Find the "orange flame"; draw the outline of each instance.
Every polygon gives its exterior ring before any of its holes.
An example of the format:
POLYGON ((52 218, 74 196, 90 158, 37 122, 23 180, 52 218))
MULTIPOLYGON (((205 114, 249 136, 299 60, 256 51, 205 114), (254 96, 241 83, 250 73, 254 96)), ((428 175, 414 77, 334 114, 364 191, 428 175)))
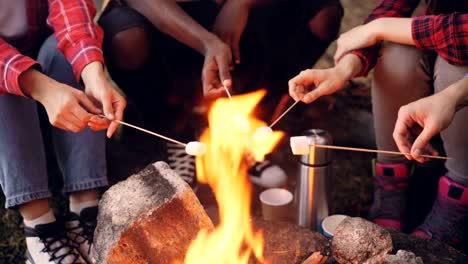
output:
POLYGON ((200 182, 208 183, 214 191, 219 208, 220 225, 210 234, 205 230, 200 231, 196 239, 190 246, 185 259, 185 264, 247 264, 252 253, 260 263, 264 263, 263 256, 263 237, 261 232, 254 232, 250 221, 251 187, 247 173, 246 154, 250 154, 258 160, 262 160, 266 154, 272 151, 283 135, 281 132, 275 132, 260 142, 255 142, 252 136, 256 129, 267 124, 251 116, 252 112, 266 92, 263 89, 259 91, 234 97, 236 108, 226 98, 218 99, 214 104, 209 114, 209 128, 203 134, 200 140, 208 146, 206 154, 197 158, 197 176, 200 182))

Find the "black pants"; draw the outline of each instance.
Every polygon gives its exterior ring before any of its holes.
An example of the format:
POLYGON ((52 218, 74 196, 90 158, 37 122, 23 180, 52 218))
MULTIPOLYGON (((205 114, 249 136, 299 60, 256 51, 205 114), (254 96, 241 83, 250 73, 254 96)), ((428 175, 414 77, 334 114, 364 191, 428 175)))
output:
MULTIPOLYGON (((174 131, 166 125, 171 124, 175 127, 186 127, 185 121, 191 119, 189 114, 196 102, 200 100, 202 95, 201 72, 204 59, 202 55, 160 31, 149 23, 145 17, 129 7, 122 5, 113 5, 104 13, 99 23, 105 30, 104 46, 107 64, 112 77, 128 96, 129 100, 137 105, 139 109, 160 124, 158 131, 167 130, 171 135, 174 131), (132 27, 142 27, 149 35, 151 50, 144 66, 135 71, 128 72, 118 68, 109 55, 113 36, 132 27)), ((292 0, 290 1, 280 1, 272 6, 253 9, 250 14, 248 23, 240 44, 242 63, 236 66, 233 75, 234 94, 264 88, 268 89, 267 105, 275 105, 280 95, 287 93, 287 81, 303 69, 312 67, 328 46, 330 41, 323 41, 313 35, 308 28, 308 21, 324 8, 331 5, 336 6, 342 11, 339 0, 292 0)), ((181 7, 204 27, 210 30, 219 11, 220 7, 212 1, 180 2, 181 7)), ((261 109, 270 109, 259 114, 265 118, 272 113, 272 107, 261 107, 261 109)), ((338 29, 331 29, 336 34, 338 29)))

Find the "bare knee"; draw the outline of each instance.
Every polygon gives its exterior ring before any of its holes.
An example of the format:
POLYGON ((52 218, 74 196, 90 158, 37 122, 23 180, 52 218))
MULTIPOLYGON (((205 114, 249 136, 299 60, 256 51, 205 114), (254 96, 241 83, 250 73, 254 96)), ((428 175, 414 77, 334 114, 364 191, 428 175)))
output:
POLYGON ((112 59, 117 67, 123 70, 137 70, 145 63, 147 58, 149 54, 149 37, 147 32, 143 28, 137 27, 133 27, 120 32, 115 35, 112 40, 112 59))
POLYGON ((327 43, 331 42, 337 37, 340 27, 341 21, 343 14, 343 10, 341 6, 338 5, 334 6, 329 6, 324 8, 317 13, 313 18, 309 20, 308 26, 310 31, 317 37, 323 41, 327 43))

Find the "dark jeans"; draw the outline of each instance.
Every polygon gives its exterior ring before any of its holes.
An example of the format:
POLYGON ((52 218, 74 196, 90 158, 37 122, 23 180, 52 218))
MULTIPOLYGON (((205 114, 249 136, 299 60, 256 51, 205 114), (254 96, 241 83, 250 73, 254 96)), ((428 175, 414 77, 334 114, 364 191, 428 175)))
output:
MULTIPOLYGON (((48 177, 43 139, 40 127, 37 103, 31 99, 14 95, 0 95, 0 183, 6 198, 6 207, 13 207, 34 200, 47 198, 51 196, 48 185, 48 177)), ((106 171, 105 137, 103 132, 93 132, 89 128, 79 133, 68 132, 57 128, 52 128, 52 139, 59 166, 63 175, 64 186, 63 191, 67 193, 98 188, 107 185, 106 171)), ((83 89, 76 82, 71 66, 62 54, 57 50, 55 37, 51 36, 44 43, 41 48, 37 59, 41 65, 44 73, 53 79, 79 89, 83 89)))
MULTIPOLYGON (((190 119, 189 115, 195 103, 200 101, 202 90, 200 77, 203 63, 203 56, 152 26, 141 14, 126 6, 116 5, 107 10, 99 21, 105 32, 105 45, 106 61, 112 77, 127 95, 129 99, 149 118, 159 123, 158 130, 179 136, 171 127, 185 127, 184 122, 190 119), (112 51, 114 37, 121 32, 136 27, 141 28, 148 33, 151 50, 143 66, 132 71, 124 70, 116 65, 114 56, 118 56, 118 51, 112 51)), ((338 32, 338 28, 329 29, 331 36, 328 40, 322 40, 312 34, 307 23, 323 8, 332 5, 338 8, 337 20, 341 19, 342 9, 338 0, 313 1, 297 0, 295 1, 282 1, 269 7, 252 9, 249 21, 240 43, 242 63, 236 66, 233 73, 234 93, 244 92, 264 88, 269 90, 269 100, 273 106, 277 103, 279 96, 287 93, 287 81, 292 77, 305 68, 310 68, 323 53, 338 32)), ((179 3, 184 10, 207 29, 211 29, 220 7, 211 0, 179 3)), ((271 108, 262 107, 270 110, 260 114, 264 117, 271 116, 271 108)))

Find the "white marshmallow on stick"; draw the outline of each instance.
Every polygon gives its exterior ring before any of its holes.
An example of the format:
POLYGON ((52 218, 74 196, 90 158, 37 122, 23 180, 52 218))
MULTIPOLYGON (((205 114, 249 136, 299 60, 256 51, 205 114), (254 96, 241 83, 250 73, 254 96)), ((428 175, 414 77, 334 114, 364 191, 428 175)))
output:
POLYGON ((305 155, 309 154, 310 150, 308 140, 306 136, 296 136, 290 138, 290 143, 291 149, 294 155, 305 155))
MULTIPOLYGON (((128 123, 118 120, 112 120, 110 121, 114 122, 130 127, 163 139, 185 147, 185 150, 187 154, 195 156, 203 155, 206 152, 207 148, 205 144, 201 142, 195 141, 190 142, 187 144, 184 143, 179 141, 162 135, 148 130, 128 123)), ((103 115, 98 115, 99 117, 108 119, 103 115)))
POLYGON ((204 143, 196 141, 191 141, 193 142, 190 142, 186 145, 185 150, 187 154, 195 156, 199 156, 205 154, 207 147, 204 143))
POLYGON ((257 142, 259 142, 270 136, 273 132, 272 128, 267 126, 263 126, 263 127, 258 128, 255 132, 253 136, 254 140, 257 142))

